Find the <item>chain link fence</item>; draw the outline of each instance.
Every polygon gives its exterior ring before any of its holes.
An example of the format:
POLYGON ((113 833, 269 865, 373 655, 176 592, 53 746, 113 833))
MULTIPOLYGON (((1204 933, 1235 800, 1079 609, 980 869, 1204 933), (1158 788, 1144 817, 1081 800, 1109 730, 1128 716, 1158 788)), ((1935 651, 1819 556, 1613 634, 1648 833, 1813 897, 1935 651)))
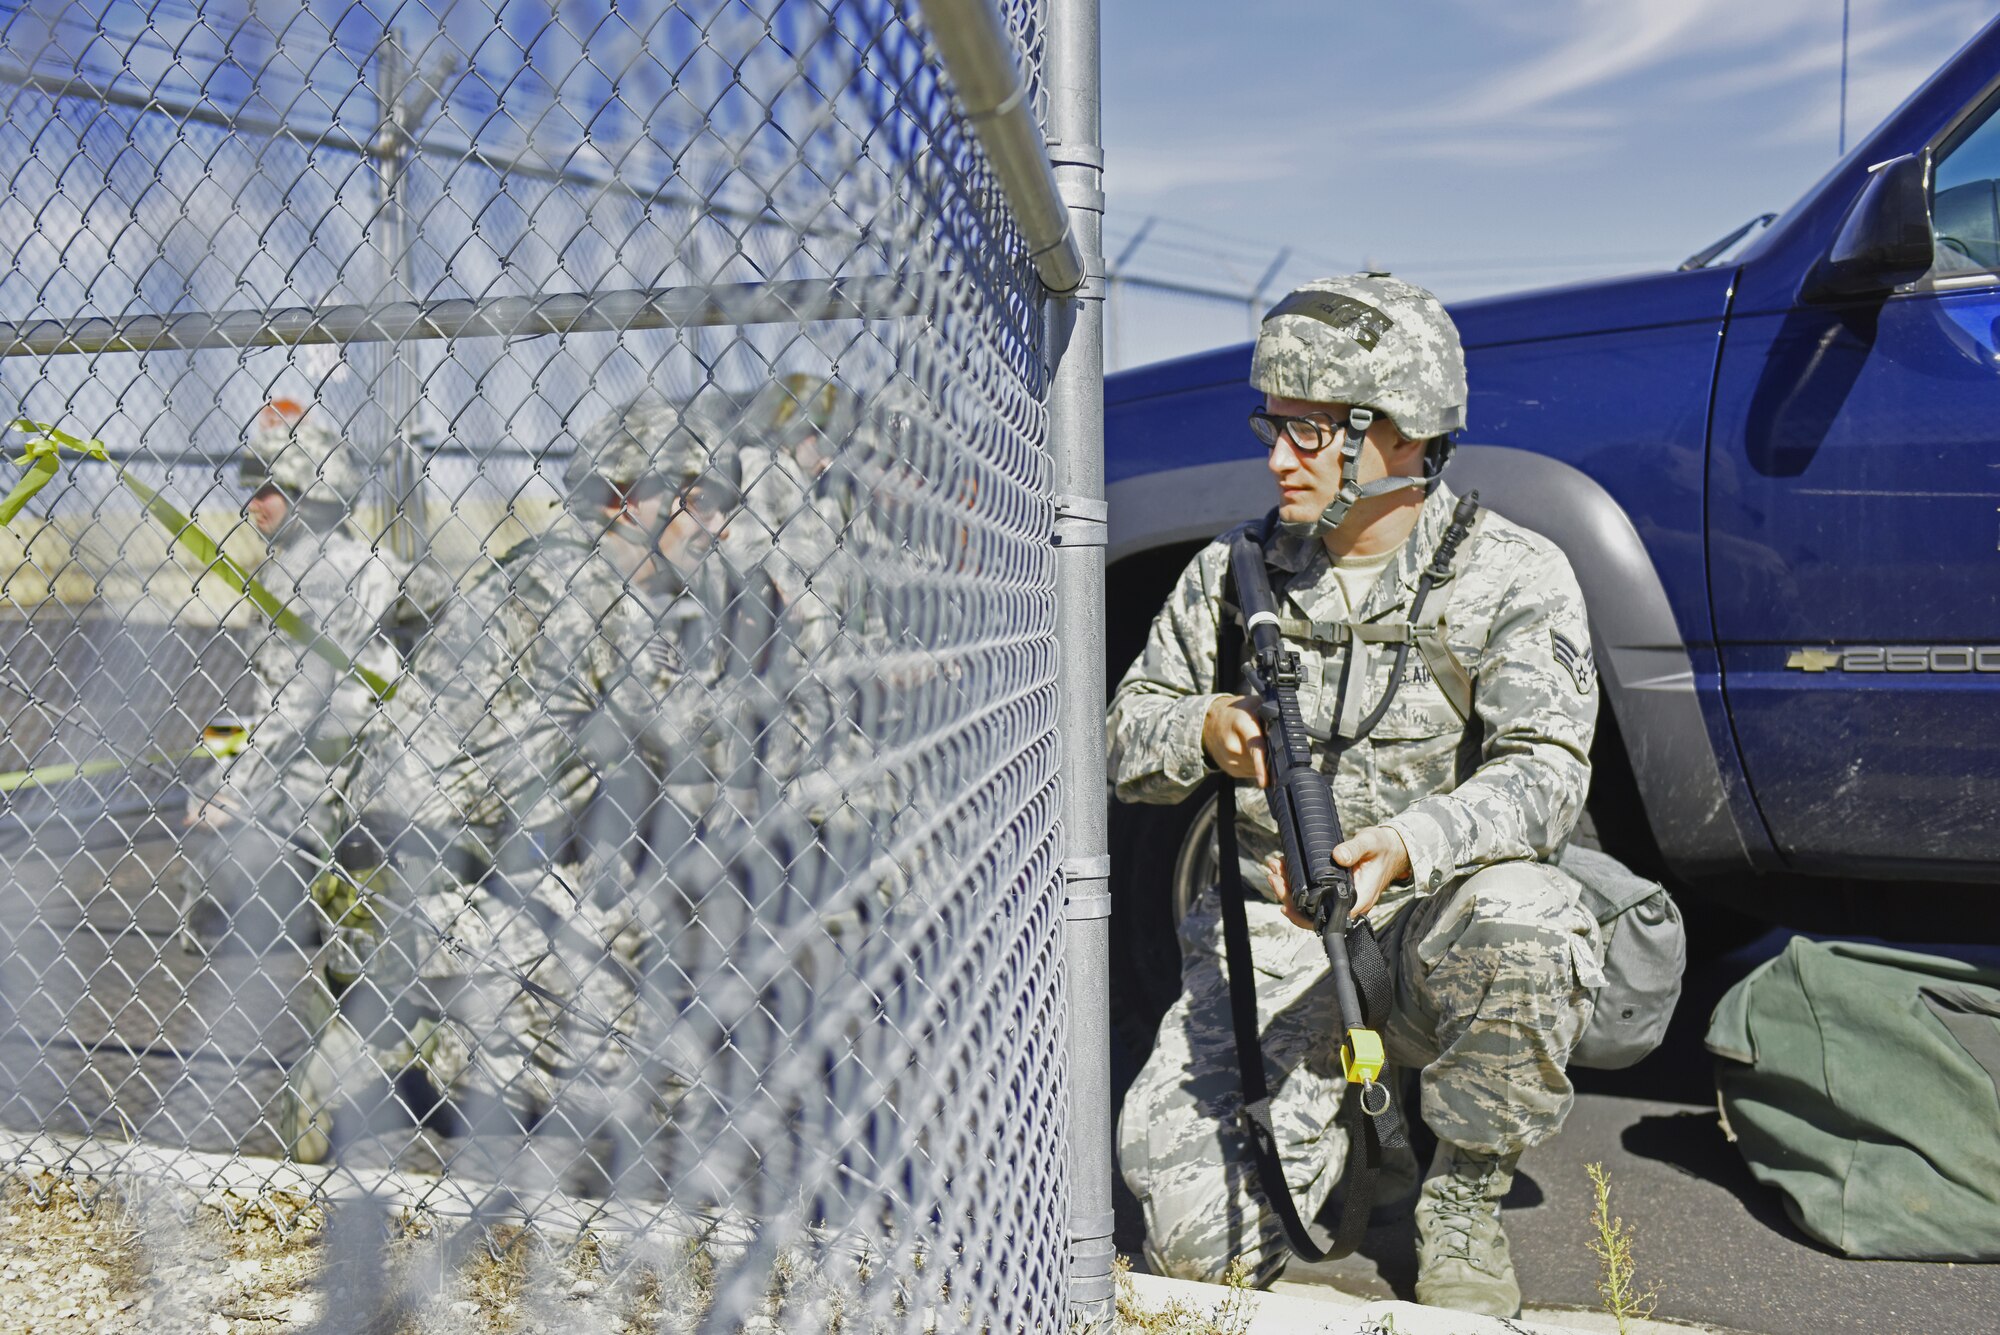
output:
MULTIPOLYGON (((487 1244, 523 1226, 668 1286, 658 1328, 1051 1330, 1064 1325, 1068 1173, 1050 347, 1041 283, 913 5, 888 0, 323 4, 316 0, 109 0, 99 7, 0 4, 0 399, 12 424, 0 556, 0 1155, 17 1171, 82 1171, 317 1198, 487 1244)), ((1040 2, 1002 6, 1032 107, 1045 112, 1040 2)), ((330 1232, 397 1312, 396 1284, 360 1227, 330 1232)))

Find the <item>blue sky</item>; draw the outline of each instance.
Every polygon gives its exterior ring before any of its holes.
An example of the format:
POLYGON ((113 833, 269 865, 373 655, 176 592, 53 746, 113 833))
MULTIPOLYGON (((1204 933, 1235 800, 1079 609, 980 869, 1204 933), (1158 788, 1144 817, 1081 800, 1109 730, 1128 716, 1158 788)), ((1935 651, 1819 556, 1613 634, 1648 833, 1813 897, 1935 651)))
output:
MULTIPOLYGON (((1114 257, 1148 216, 1162 219, 1128 262, 1127 271, 1248 289, 1283 245, 1298 252, 1275 283, 1370 262, 1432 287, 1447 299, 1672 265, 1755 214, 1785 208, 1837 159, 1841 0, 1413 0, 1397 5, 1347 0, 1103 0, 1104 135, 1107 154, 1107 255, 1114 257)), ((1848 143, 1865 133, 2000 9, 1992 0, 1853 0, 1849 48, 1848 143)), ((1125 365, 1245 337, 1247 313, 1216 302, 1126 293, 1113 358, 1125 365)))

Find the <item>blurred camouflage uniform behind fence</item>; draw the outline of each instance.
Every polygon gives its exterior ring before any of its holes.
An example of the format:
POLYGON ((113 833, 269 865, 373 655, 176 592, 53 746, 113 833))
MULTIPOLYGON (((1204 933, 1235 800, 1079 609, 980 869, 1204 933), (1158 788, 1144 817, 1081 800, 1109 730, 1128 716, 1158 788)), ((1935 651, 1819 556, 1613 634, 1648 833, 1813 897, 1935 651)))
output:
MULTIPOLYGON (((277 599, 369 671, 391 679, 399 669, 389 631, 402 591, 403 566, 354 529, 348 518, 366 480, 352 449, 326 423, 281 400, 266 408, 247 437, 239 475, 248 493, 272 486, 285 494, 291 510, 269 542, 268 556, 252 573, 277 599)), ((242 721, 249 729, 248 742, 238 754, 194 786, 197 805, 240 806, 278 829, 305 829, 330 844, 345 823, 336 808, 355 739, 371 719, 376 703, 369 686, 282 631, 259 611, 250 661, 257 695, 242 721)))
MULTIPOLYGON (((1596 925, 1567 875, 1543 864, 1566 840, 1583 807, 1596 704, 1583 599, 1565 558, 1548 540, 1484 512, 1410 634, 1437 636, 1470 678, 1469 720, 1455 710, 1442 656, 1411 652, 1393 703, 1368 737, 1351 737, 1383 695, 1419 578, 1448 526, 1457 499, 1441 484, 1424 501, 1414 529, 1358 607, 1349 608, 1318 530, 1293 525, 1266 544, 1288 647, 1300 654, 1300 706, 1348 833, 1386 824, 1404 841, 1412 880, 1388 886, 1372 913, 1396 978, 1394 1013, 1383 1034, 1391 1061, 1422 1070, 1422 1115, 1444 1145, 1504 1158, 1554 1134, 1573 1100, 1563 1064, 1590 1011, 1586 989, 1600 982, 1596 925)), ((1213 1280, 1238 1258, 1268 1282, 1290 1252, 1258 1186, 1245 1135, 1216 895, 1212 889, 1183 923, 1183 988, 1126 1103, 1120 1133, 1120 1166, 1147 1213, 1149 1256, 1164 1272, 1213 1280)), ((1215 659, 1228 534, 1200 552, 1175 587, 1115 696, 1108 719, 1111 776, 1121 800, 1169 803, 1184 800, 1214 774, 1202 741, 1210 703, 1236 695, 1243 663, 1218 674, 1215 659)), ((1345 1153, 1335 1012, 1319 941, 1255 898, 1249 906, 1274 1122, 1287 1177, 1309 1219, 1334 1187, 1345 1153)), ((1290 392, 1332 403, 1364 404, 1363 390, 1400 403, 1418 431, 1460 423, 1440 396, 1391 377, 1318 378, 1307 357, 1277 374, 1290 392)), ((1238 785, 1238 828, 1244 885, 1265 892, 1263 862, 1281 847, 1261 789, 1238 785)), ((1359 349, 1394 351, 1387 325, 1341 290, 1352 279, 1312 285, 1312 300, 1333 290, 1331 321, 1359 349)), ((1274 312, 1275 351, 1259 345, 1258 368, 1282 362, 1293 333, 1283 315, 1298 293, 1274 312)), ((1398 307, 1400 338, 1417 322, 1398 307)))
POLYGON ((450 605, 414 662, 408 680, 365 741, 360 792, 369 823, 399 868, 384 934, 367 967, 373 1027, 364 1037, 387 1075, 413 1064, 475 1124, 502 1109, 526 1124, 561 1101, 573 1124, 614 1109, 645 1121, 644 1073, 630 1059, 641 997, 636 973, 642 940, 666 910, 657 900, 659 860, 680 849, 747 760, 731 749, 758 726, 717 683, 733 655, 770 653, 771 624, 747 647, 720 633, 724 618, 755 600, 709 586, 724 575, 712 543, 738 498, 725 410, 672 405, 650 392, 585 431, 564 477, 570 510, 546 533, 509 551, 450 605))
MULTIPOLYGON (((315 870, 350 824, 347 782, 358 738, 379 704, 359 674, 342 669, 258 611, 253 615, 249 681, 255 695, 241 715, 213 721, 211 731, 246 730, 240 749, 191 779, 185 860, 177 871, 186 941, 230 931, 251 945, 282 935, 302 935, 307 903, 319 906, 323 928, 338 937, 339 908, 329 917, 315 870)), ((238 478, 251 497, 270 488, 282 496, 284 509, 254 576, 281 604, 368 672, 393 680, 399 667, 392 639, 395 617, 406 607, 403 565, 368 541, 350 522, 366 478, 352 448, 316 414, 282 399, 266 406, 246 436, 238 478)))
POLYGON ((789 705, 799 753, 780 766, 788 784, 787 801, 835 844, 867 832, 869 842, 889 841, 896 819, 909 809, 908 788, 884 762, 883 744, 910 688, 920 642, 891 630, 894 592, 907 579, 912 553, 890 526, 896 490, 883 484, 897 464, 888 436, 899 399, 887 391, 865 406, 849 388, 821 377, 795 373, 769 383, 754 397, 739 422, 745 505, 724 548, 734 561, 766 571, 780 598, 786 641, 800 668, 789 705))

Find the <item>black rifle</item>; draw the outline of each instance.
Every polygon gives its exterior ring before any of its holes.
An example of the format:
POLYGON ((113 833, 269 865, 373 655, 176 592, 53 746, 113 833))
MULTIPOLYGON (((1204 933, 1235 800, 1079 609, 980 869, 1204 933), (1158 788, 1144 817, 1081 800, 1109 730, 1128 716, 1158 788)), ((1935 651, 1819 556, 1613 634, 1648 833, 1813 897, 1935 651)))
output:
POLYGON ((1362 1100, 1372 1115, 1388 1105, 1388 1091, 1375 1083, 1384 1062, 1381 1040, 1364 1015, 1350 959, 1348 925, 1356 899, 1351 872, 1334 862, 1333 851, 1344 839, 1329 779, 1313 766, 1309 736, 1298 704, 1299 656, 1284 645, 1261 546, 1249 533, 1239 533, 1230 544, 1231 576, 1253 651, 1245 681, 1246 693, 1261 698, 1258 709, 1268 776, 1267 801, 1283 845, 1285 875, 1292 908, 1319 932, 1330 964, 1334 992, 1342 1024, 1341 1060, 1345 1079, 1362 1083, 1362 1100))

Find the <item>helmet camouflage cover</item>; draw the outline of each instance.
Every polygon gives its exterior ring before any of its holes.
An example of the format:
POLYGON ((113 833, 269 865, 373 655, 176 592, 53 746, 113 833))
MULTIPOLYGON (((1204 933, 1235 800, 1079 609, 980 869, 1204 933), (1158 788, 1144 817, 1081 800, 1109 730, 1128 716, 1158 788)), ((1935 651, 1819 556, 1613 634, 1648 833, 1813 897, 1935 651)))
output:
POLYGON ((366 481, 358 461, 347 443, 318 416, 309 416, 306 409, 290 399, 268 402, 247 432, 239 472, 240 481, 247 486, 276 485, 300 502, 352 507, 366 481))
POLYGON ((1264 393, 1295 399, 1370 408, 1389 417, 1405 438, 1424 441, 1464 427, 1467 390, 1463 349, 1454 323, 1431 292, 1385 274, 1368 273, 1315 279, 1291 293, 1264 317, 1256 344, 1250 381, 1264 393))
POLYGON ((581 436, 564 472, 564 487, 573 504, 581 502, 595 483, 623 490, 651 477, 676 490, 696 481, 729 483, 725 448, 727 405, 699 400, 679 408, 649 389, 621 408, 615 409, 591 425, 581 436))
POLYGON ((837 446, 855 432, 860 414, 857 396, 837 382, 815 375, 791 373, 772 381, 759 392, 745 416, 745 425, 764 442, 790 449, 806 436, 818 436, 837 446))

